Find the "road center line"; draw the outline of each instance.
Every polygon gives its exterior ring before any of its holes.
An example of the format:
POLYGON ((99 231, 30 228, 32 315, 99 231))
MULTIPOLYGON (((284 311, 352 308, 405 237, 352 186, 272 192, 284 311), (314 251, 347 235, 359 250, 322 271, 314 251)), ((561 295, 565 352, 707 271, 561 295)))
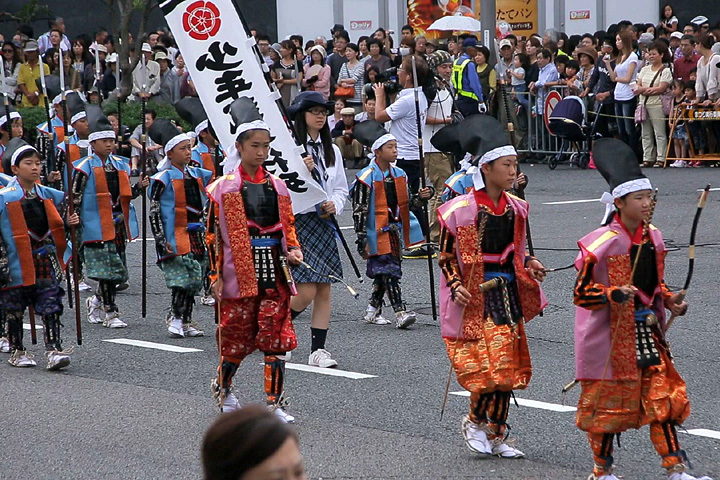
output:
POLYGON ((286 363, 286 368, 289 369, 332 376, 343 377, 353 379, 360 379, 375 378, 378 376, 366 374, 329 368, 324 368, 295 363, 286 363))
POLYGON ((574 200, 565 201, 545 202, 541 204, 545 205, 558 205, 573 204, 588 203, 599 202, 599 199, 595 198, 597 199, 574 200))
MULTIPOLYGON (((685 432, 692 435, 705 437, 720 440, 720 431, 717 431, 708 429, 704 429, 700 428, 701 429, 690 429, 685 432)), ((681 431, 683 430, 678 430, 681 431)))
MULTIPOLYGON (((31 330, 31 327, 29 323, 24 323, 23 325, 23 329, 27 330, 31 330)), ((36 324, 36 329, 42 329, 43 327, 43 325, 40 325, 36 324)))
POLYGON ((134 346, 145 348, 167 351, 181 353, 202 352, 203 350, 195 348, 190 348, 151 342, 121 338, 119 339, 107 339, 102 341, 106 342, 134 346))
MULTIPOLYGON (((520 398, 516 398, 516 402, 520 405, 528 407, 558 412, 576 412, 576 407, 533 400, 520 398)), ((470 392, 466 391, 450 392, 451 395, 470 397, 470 392)))

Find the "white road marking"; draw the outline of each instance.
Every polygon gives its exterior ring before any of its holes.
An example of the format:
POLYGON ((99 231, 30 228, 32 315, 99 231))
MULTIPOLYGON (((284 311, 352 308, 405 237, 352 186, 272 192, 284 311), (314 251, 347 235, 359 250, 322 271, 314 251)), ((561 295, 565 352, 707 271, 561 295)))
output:
MULTIPOLYGON (((130 243, 142 242, 142 240, 141 238, 137 238, 133 240, 132 239, 130 243)), ((155 242, 155 239, 153 238, 146 238, 147 242, 155 242)))
POLYGON ((691 435, 701 436, 714 439, 720 440, 720 431, 711 430, 707 429, 690 429, 685 432, 691 435))
POLYGON ((343 230, 350 230, 354 228, 354 226, 341 226, 340 229, 343 230))
POLYGON ((566 201, 546 202, 542 204, 544 205, 556 205, 575 204, 586 203, 599 202, 599 199, 587 199, 585 200, 574 200, 566 201))
MULTIPOLYGON (((27 330, 31 330, 31 325, 29 324, 24 323, 23 325, 23 329, 27 330)), ((36 329, 42 329, 43 327, 43 325, 40 325, 36 324, 36 329)))
POLYGON ((353 379, 360 379, 375 378, 378 376, 366 374, 348 371, 339 370, 331 368, 324 368, 295 363, 286 363, 286 368, 288 369, 321 374, 331 376, 343 377, 353 379))
POLYGON ((179 346, 163 344, 138 340, 121 338, 119 339, 112 339, 102 340, 106 342, 127 345, 173 352, 181 353, 202 352, 203 350, 195 348, 179 347, 179 346))
MULTIPOLYGON (((520 398, 516 397, 517 403, 520 405, 528 407, 558 412, 576 412, 576 407, 533 400, 520 398)), ((452 392, 449 394, 453 395, 469 397, 471 392, 465 391, 460 391, 458 392, 452 392)))
MULTIPOLYGON (((720 188, 710 188, 709 191, 720 191, 720 188)), ((698 192, 705 190, 701 188, 702 189, 697 189, 698 192)))

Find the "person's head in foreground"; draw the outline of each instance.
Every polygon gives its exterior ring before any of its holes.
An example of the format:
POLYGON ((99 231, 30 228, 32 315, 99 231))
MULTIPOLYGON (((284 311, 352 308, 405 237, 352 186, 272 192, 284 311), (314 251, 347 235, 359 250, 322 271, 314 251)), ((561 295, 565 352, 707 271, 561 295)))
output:
POLYGON ((279 418, 262 406, 252 405, 233 412, 220 415, 206 433, 202 445, 202 460, 205 480, 303 480, 307 479, 299 447, 298 437, 292 427, 278 419, 279 418))

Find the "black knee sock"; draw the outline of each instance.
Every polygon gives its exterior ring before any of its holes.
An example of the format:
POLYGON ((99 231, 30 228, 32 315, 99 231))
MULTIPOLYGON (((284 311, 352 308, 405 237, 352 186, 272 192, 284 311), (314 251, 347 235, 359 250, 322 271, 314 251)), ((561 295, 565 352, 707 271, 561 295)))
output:
POLYGON ((62 351, 62 346, 60 336, 60 327, 62 326, 60 322, 60 314, 49 314, 42 317, 44 326, 44 338, 46 349, 47 351, 54 350, 62 351))
POLYGON ((324 329, 315 328, 311 327, 311 353, 319 349, 324 349, 328 330, 324 329))
POLYGON ((7 311, 6 313, 7 337, 11 347, 14 350, 25 350, 23 343, 23 328, 22 324, 24 311, 7 311))

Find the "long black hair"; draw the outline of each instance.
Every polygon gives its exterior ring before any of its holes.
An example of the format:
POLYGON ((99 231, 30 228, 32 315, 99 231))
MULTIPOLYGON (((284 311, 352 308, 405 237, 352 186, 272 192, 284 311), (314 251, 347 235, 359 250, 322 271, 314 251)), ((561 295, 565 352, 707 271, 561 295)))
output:
MULTIPOLYGON (((325 164, 331 167, 335 165, 336 158, 333 146, 334 145, 328 123, 326 118, 326 122, 320 130, 319 138, 323 146, 324 158, 325 164)), ((306 144, 308 132, 305 116, 307 110, 298 112, 295 116, 295 128, 298 135, 299 139, 306 148, 306 144)))

